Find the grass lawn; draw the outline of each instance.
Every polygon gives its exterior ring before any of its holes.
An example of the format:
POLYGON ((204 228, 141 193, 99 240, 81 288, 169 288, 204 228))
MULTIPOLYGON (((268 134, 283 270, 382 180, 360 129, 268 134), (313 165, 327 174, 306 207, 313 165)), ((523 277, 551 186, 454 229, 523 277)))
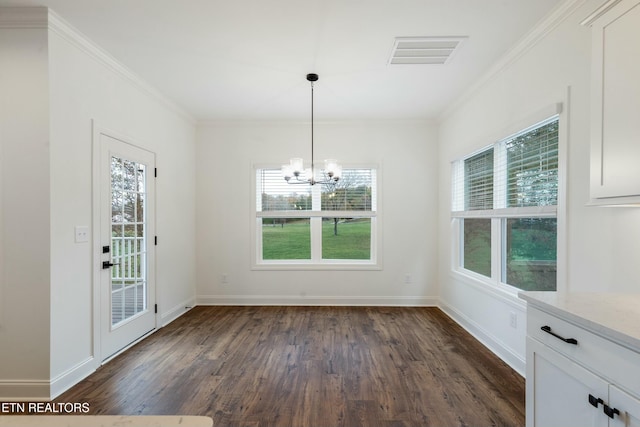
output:
POLYGON ((359 220, 340 222, 338 224, 338 234, 334 236, 334 224, 333 220, 323 221, 322 228, 322 255, 323 259, 370 259, 371 226, 370 219, 359 219, 359 220))
MULTIPOLYGON (((334 235, 334 225, 333 220, 322 221, 322 233, 323 259, 370 259, 371 226, 369 218, 359 220, 338 222, 338 235, 334 235)), ((263 225, 263 260, 310 259, 311 255, 310 228, 309 220, 289 219, 285 224, 263 225)))
POLYGON ((263 260, 269 260, 300 259, 311 259, 310 236, 310 223, 308 219, 288 219, 285 224, 263 225, 262 231, 263 249, 263 260))

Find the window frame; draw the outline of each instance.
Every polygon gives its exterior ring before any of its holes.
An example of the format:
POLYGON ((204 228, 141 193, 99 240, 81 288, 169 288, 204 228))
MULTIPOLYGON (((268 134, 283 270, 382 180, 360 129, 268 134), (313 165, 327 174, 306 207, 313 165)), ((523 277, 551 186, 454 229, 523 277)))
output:
POLYGON ((524 290, 501 280, 506 276, 507 263, 506 258, 506 221, 512 218, 556 218, 557 223, 556 244, 556 291, 561 291, 566 288, 566 153, 566 118, 561 104, 554 104, 513 125, 493 138, 491 143, 471 153, 455 159, 451 162, 451 262, 450 271, 454 277, 473 285, 480 285, 481 289, 492 289, 499 294, 515 296, 524 290), (490 149, 494 149, 494 173, 502 155, 506 161, 505 142, 514 136, 536 128, 555 119, 558 119, 558 165, 557 200, 554 206, 506 207, 507 187, 506 189, 507 167, 494 174, 494 209, 465 211, 464 200, 465 196, 463 191, 456 187, 456 183, 464 182, 464 161, 490 149), (491 220, 491 278, 478 273, 464 268, 464 243, 463 222, 464 218, 483 218, 491 220))
MULTIPOLYGON (((381 167, 376 164, 345 164, 342 170, 357 169, 370 169, 373 175, 372 210, 368 211, 320 210, 304 210, 258 211, 258 201, 257 174, 260 169, 281 169, 275 164, 253 164, 252 169, 252 214, 251 227, 252 243, 251 260, 252 270, 382 270, 381 244, 382 240, 381 233, 381 167), (262 254, 262 218, 310 218, 311 259, 297 260, 264 260, 262 254), (322 218, 337 218, 367 218, 371 220, 370 259, 322 259, 322 218)), ((320 202, 321 185, 317 185, 312 188, 312 200, 320 202)))

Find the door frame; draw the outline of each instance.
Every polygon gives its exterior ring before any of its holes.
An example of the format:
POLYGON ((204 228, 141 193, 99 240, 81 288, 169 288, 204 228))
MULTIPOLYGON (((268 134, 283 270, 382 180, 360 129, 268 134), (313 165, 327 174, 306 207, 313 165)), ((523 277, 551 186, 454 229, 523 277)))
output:
MULTIPOLYGON (((146 151, 150 151, 143 144, 128 136, 102 126, 94 119, 92 119, 92 267, 92 310, 93 314, 92 353, 95 369, 112 359, 140 341, 158 329, 159 321, 159 313, 154 313, 155 328, 150 332, 138 338, 107 359, 103 360, 101 335, 102 319, 101 312, 103 308, 101 297, 101 286, 102 260, 101 229, 102 177, 101 134, 146 151)), ((159 300, 157 281, 154 279, 155 295, 155 301, 149 301, 149 307, 153 307, 159 300)), ((157 261, 150 265, 148 269, 153 269, 153 277, 157 278, 156 271, 157 261)), ((156 222, 156 204, 153 205, 154 225, 156 222)), ((155 251, 155 245, 148 249, 155 251)), ((154 196, 154 204, 156 199, 154 196)))

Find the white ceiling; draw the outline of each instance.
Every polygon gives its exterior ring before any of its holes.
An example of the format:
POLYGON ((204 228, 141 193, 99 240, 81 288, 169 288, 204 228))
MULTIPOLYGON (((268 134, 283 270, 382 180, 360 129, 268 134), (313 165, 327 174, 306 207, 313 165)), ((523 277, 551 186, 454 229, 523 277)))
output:
POLYGON ((563 0, 90 0, 0 0, 0 6, 47 6, 195 117, 202 120, 269 119, 282 120, 307 118, 309 114, 309 84, 304 77, 310 72, 318 73, 320 78, 315 87, 315 116, 321 119, 412 119, 435 118, 563 0), (469 36, 446 65, 387 65, 396 38, 400 36, 469 36))

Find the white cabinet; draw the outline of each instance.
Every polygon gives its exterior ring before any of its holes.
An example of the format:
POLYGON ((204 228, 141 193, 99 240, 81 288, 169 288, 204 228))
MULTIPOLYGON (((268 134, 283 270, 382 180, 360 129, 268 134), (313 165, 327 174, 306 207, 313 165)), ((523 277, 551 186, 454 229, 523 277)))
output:
POLYGON ((527 363, 532 365, 531 372, 527 372, 527 427, 542 426, 575 426, 594 427, 607 425, 607 417, 604 412, 593 407, 589 402, 589 396, 604 396, 608 394, 608 385, 606 381, 557 352, 534 339, 528 338, 527 343, 527 363))
POLYGON ((591 26, 592 32, 591 99, 591 181, 590 185, 592 202, 596 204, 617 204, 640 203, 640 0, 610 0, 582 23, 591 26))
POLYGON ((619 407, 626 408, 626 411, 618 418, 614 418, 618 421, 613 425, 617 426, 634 427, 640 427, 640 400, 637 399, 612 385, 609 391, 609 397, 610 401, 615 402, 619 407))
POLYGON ((528 305, 527 321, 526 427, 617 426, 640 426, 640 353, 622 346, 566 320, 528 305))

